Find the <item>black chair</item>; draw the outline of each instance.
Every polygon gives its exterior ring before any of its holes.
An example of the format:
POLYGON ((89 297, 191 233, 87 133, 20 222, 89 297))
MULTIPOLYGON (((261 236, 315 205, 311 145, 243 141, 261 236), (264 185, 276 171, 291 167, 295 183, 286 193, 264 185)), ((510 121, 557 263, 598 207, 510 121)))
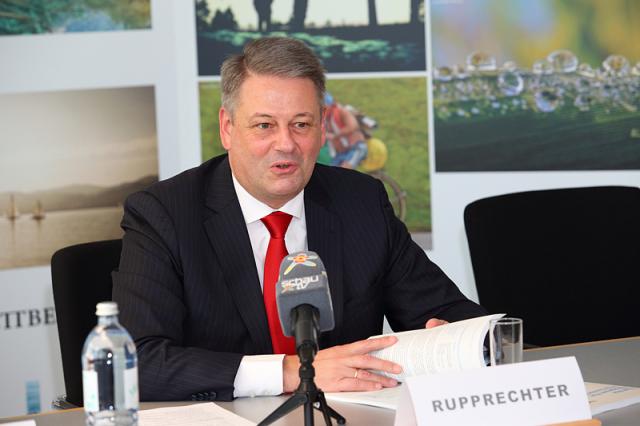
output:
POLYGON ((469 204, 464 210, 464 218, 473 269, 480 303, 491 312, 502 312, 524 319, 524 340, 529 344, 545 346, 640 335, 640 188, 634 187, 610 186, 533 191, 509 194, 482 199, 469 204))
POLYGON ((118 267, 123 240, 109 240, 76 245, 63 248, 54 253, 51 262, 52 282, 66 393, 66 402, 79 406, 83 405, 81 351, 86 337, 97 322, 95 308, 98 302, 112 300, 112 285, 111 272, 118 267))

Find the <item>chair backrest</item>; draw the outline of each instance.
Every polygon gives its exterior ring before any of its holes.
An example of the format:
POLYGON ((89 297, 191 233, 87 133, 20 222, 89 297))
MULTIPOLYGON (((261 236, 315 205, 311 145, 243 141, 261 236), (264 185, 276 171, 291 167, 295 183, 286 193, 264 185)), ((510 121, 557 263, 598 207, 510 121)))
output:
POLYGON ((640 335, 640 189, 635 187, 608 186, 522 192, 481 199, 465 207, 464 219, 475 279, 480 303, 491 312, 503 312, 524 319, 524 339, 526 343, 544 346, 640 335))
POLYGON ((118 267, 123 240, 109 240, 76 245, 63 248, 54 253, 51 262, 52 282, 62 360, 67 401, 78 406, 83 406, 81 353, 85 338, 96 324, 95 308, 97 303, 112 299, 112 287, 111 272, 118 267))

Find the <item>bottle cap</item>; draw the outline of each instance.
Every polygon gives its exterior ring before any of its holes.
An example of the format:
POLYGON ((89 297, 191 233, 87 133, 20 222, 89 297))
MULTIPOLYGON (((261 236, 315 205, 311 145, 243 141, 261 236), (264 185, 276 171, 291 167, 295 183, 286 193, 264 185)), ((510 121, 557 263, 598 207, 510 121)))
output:
POLYGON ((101 302, 96 305, 96 316, 108 316, 117 315, 119 312, 117 303, 112 301, 108 301, 104 302, 101 302))

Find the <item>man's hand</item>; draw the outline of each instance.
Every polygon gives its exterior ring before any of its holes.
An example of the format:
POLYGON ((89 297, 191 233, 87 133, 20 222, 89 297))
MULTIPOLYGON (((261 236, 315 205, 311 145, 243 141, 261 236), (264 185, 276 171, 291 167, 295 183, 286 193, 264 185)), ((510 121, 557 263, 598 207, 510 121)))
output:
MULTIPOLYGON (((374 373, 368 370, 377 370, 397 374, 403 372, 400 365, 371 356, 370 352, 390 346, 397 342, 397 338, 393 336, 388 336, 375 339, 370 339, 333 347, 319 351, 313 363, 316 375, 315 380, 318 387, 324 391, 330 392, 341 391, 363 391, 378 390, 384 387, 393 387, 397 385, 397 381, 374 373)), ((299 361, 297 356, 289 355, 284 357, 283 366, 283 392, 292 392, 299 386, 299 361)))
POLYGON ((426 329, 432 328, 443 325, 448 324, 449 322, 445 320, 443 320, 436 318, 431 318, 426 322, 425 327, 426 329))

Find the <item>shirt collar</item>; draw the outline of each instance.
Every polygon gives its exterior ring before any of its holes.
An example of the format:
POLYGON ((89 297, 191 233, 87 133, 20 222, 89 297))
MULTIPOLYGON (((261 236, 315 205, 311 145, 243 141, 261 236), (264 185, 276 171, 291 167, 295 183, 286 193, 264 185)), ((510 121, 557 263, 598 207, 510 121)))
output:
POLYGON ((280 208, 276 210, 255 198, 240 184, 232 172, 232 177, 233 183, 246 224, 249 224, 257 221, 275 211, 280 211, 289 214, 295 218, 301 219, 303 214, 304 198, 304 189, 280 208))

